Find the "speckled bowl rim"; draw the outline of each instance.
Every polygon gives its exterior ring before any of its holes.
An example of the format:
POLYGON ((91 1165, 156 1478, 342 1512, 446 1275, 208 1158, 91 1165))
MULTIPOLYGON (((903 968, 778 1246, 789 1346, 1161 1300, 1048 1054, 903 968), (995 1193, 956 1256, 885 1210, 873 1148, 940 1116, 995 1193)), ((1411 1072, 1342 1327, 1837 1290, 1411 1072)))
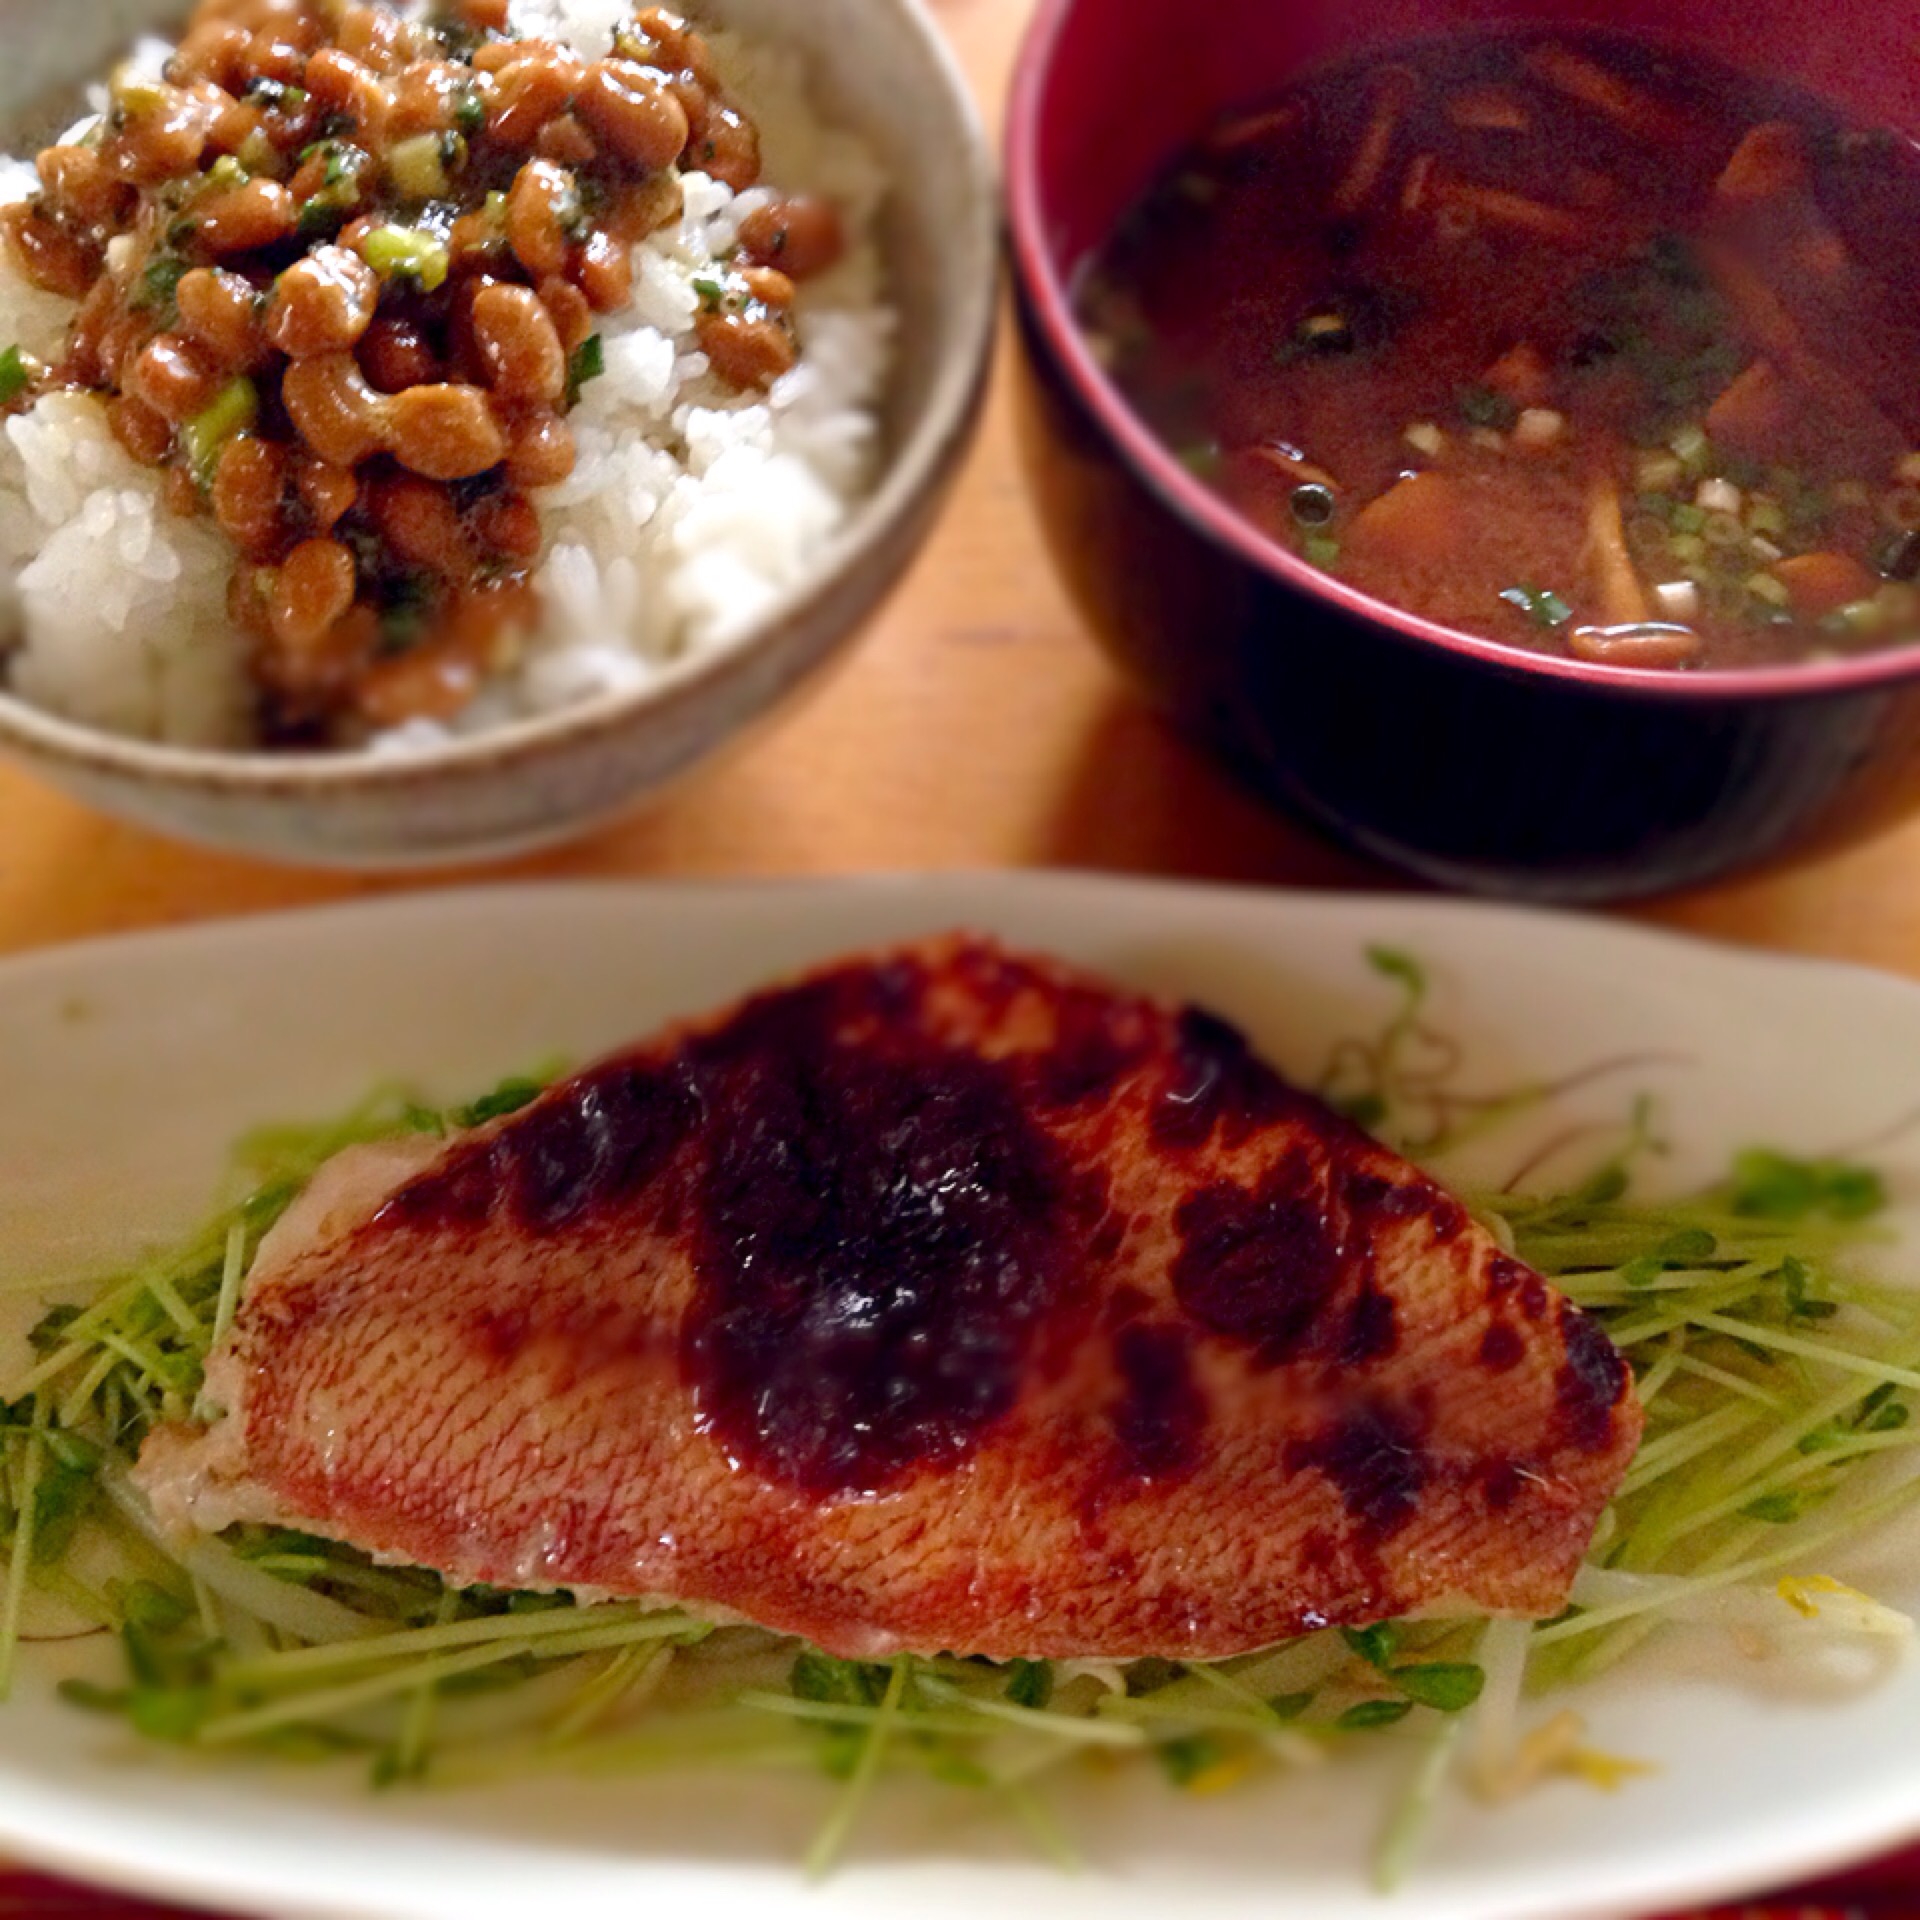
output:
MULTIPOLYGON (((737 634, 709 652, 669 663, 649 686, 596 697, 417 751, 329 750, 270 751, 185 747, 112 734, 41 709, 0 687, 0 745, 48 763, 190 792, 287 799, 345 791, 397 794, 454 778, 496 774, 549 759, 559 750, 624 734, 643 716, 673 712, 775 646, 785 630, 832 603, 864 561, 885 549, 940 487, 971 439, 977 402, 992 362, 1000 285, 1000 198, 993 151, 967 81, 950 46, 920 0, 870 0, 891 7, 917 47, 929 77, 943 87, 964 138, 952 161, 966 188, 968 227, 947 242, 978 262, 978 271, 957 276, 962 302, 913 430, 886 459, 882 477, 802 578, 737 634)), ((787 685, 840 644, 841 637, 781 679, 787 685)))

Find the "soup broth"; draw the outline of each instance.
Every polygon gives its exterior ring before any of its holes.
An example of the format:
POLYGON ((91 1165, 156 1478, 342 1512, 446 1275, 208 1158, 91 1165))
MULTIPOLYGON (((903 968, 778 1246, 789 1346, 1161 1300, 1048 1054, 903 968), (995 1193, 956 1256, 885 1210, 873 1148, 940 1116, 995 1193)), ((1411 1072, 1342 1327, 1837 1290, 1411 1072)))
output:
POLYGON ((1164 172, 1081 278, 1081 315, 1114 380, 1179 457, 1265 533, 1351 585, 1446 625, 1497 641, 1618 665, 1683 670, 1803 660, 1920 638, 1920 151, 1891 132, 1854 128, 1806 93, 1609 36, 1459 34, 1328 70, 1277 102, 1223 118, 1164 172))

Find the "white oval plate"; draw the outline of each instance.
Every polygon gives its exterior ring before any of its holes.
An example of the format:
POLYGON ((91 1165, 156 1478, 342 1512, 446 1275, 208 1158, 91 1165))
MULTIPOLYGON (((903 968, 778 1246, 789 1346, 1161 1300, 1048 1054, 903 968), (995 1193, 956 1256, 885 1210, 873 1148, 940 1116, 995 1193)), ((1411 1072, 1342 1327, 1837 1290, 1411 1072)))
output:
MULTIPOLYGON (((0 1277, 80 1267, 185 1226, 202 1211, 232 1137, 259 1120, 322 1116, 395 1078, 448 1098, 555 1055, 580 1057, 842 950, 966 923, 1226 1012, 1296 1077, 1314 1078, 1338 1038, 1375 1031, 1391 1002, 1363 949, 1380 942, 1417 953, 1433 974, 1435 1021, 1463 1042, 1463 1081, 1490 1089, 1566 1074, 1608 1058, 1660 1055, 1594 1078, 1527 1123, 1538 1139, 1581 1119, 1618 1122, 1634 1092, 1658 1093, 1677 1183, 1711 1178, 1741 1144, 1825 1152, 1874 1140, 1904 1202, 1920 1191, 1920 1142, 1898 1130, 1920 1100, 1920 988, 1858 971, 1717 949, 1606 922, 1432 901, 1308 897, 1051 876, 982 875, 763 886, 517 888, 430 895, 51 951, 0 965, 0 1277)), ((189 1763, 58 1704, 49 1689, 70 1649, 37 1648, 0 1723, 0 1842, 54 1866, 238 1910, 389 1920, 502 1920, 624 1913, 953 1920, 1032 1913, 1062 1920, 1166 1920, 1166 1915, 1483 1920, 1628 1914, 1788 1878, 1920 1831, 1920 1662, 1848 1693, 1815 1693, 1766 1663, 1723 1659, 1698 1635, 1680 1636, 1577 1696, 1598 1745, 1659 1767, 1611 1795, 1563 1780, 1502 1811, 1451 1799, 1406 1889, 1388 1904, 1367 1890, 1366 1859, 1408 1749, 1387 1738, 1367 1758, 1205 1799, 1178 1795, 1144 1770, 1067 1793, 1059 1809, 1090 1864, 1075 1876, 1035 1862, 997 1814, 967 1798, 883 1797, 862 1820, 848 1865, 815 1890, 795 1865, 826 1802, 818 1782, 747 1776, 536 1782, 474 1793, 370 1792, 355 1774, 189 1763)), ((1841 1568, 1898 1604, 1920 1604, 1920 1529, 1908 1528, 1841 1568)), ((1525 1156, 1525 1128, 1477 1148, 1482 1176, 1525 1156)))

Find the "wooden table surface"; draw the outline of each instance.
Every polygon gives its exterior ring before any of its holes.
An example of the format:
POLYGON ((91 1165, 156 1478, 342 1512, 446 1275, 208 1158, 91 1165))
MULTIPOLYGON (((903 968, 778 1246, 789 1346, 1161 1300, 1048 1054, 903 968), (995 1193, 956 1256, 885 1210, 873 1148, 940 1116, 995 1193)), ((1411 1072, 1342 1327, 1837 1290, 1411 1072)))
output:
MULTIPOLYGON (((736 756, 697 775, 667 798, 558 853, 485 871, 512 876, 805 873, 968 866, 1066 866, 1310 886, 1392 886, 1390 876, 1269 815, 1135 704, 1090 645, 1050 571, 1017 473, 1004 378, 996 383, 984 429, 935 539, 847 664, 736 756)), ((475 875, 373 881, 275 868, 178 847, 94 815, 23 773, 0 768, 0 952, 175 921, 271 909, 475 875)), ((1750 878, 1638 910, 1652 918, 1715 936, 1920 971, 1920 822, 1844 857, 1788 873, 1750 878)), ((993 122, 1031 0, 931 0, 993 122)))
MULTIPOLYGON (((184 848, 90 813, 24 773, 0 766, 0 953, 138 928, 480 878, 781 874, 994 866, 1075 867, 1273 884, 1386 887, 1395 879, 1267 813, 1134 703, 1092 648, 1051 574, 1016 469, 1004 377, 996 380, 982 434, 935 538, 849 662, 744 752, 694 777, 666 799, 564 850, 502 867, 381 881, 276 868, 184 848)), ((1712 936, 1920 973, 1920 821, 1835 860, 1734 882, 1633 910, 1643 917, 1712 936)), ((1031 0, 929 0, 962 59, 992 125, 1031 0)), ((152 1912, 0 1871, 0 1912, 132 1917, 152 1912)), ((1912 1915, 1913 1861, 1842 1897, 1856 1911, 1912 1915)))

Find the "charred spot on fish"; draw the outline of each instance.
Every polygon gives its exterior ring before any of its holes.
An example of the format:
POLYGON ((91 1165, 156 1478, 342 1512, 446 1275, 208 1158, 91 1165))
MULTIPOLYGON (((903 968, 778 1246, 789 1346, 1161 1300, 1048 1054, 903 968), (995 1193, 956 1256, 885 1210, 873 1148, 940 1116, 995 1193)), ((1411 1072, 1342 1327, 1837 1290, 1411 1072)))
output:
POLYGON ((436 1229, 477 1227, 488 1219, 503 1196, 521 1225, 534 1234, 559 1233, 593 1211, 631 1197, 659 1174, 696 1125, 700 1106, 691 1088, 666 1073, 617 1063, 564 1084, 515 1117, 511 1124, 479 1140, 451 1147, 443 1163, 403 1187, 381 1210, 380 1219, 436 1229))
POLYGON ((1342 1195, 1354 1215, 1366 1215, 1381 1221, 1393 1221, 1432 1212, 1441 1197, 1426 1183, 1416 1179, 1393 1181, 1372 1173, 1348 1172, 1342 1180, 1342 1195))
POLYGON ((1143 1316, 1152 1304, 1147 1295, 1132 1285, 1122 1282, 1115 1286, 1107 1300, 1101 1316, 1103 1324, 1110 1330, 1115 1330, 1130 1324, 1143 1316))
POLYGON ((1614 1427, 1613 1413, 1628 1384, 1628 1365, 1598 1323, 1570 1302, 1562 1301, 1558 1321, 1566 1357, 1556 1373, 1556 1398, 1559 1411, 1573 1443, 1590 1452, 1605 1451, 1612 1442, 1614 1427))
POLYGON ((1023 987, 1037 983, 1035 969, 991 945, 970 943, 949 964, 972 998, 993 1016, 1002 1015, 1023 987))
POLYGON ((1250 1190, 1228 1182, 1211 1185, 1183 1199, 1174 1218, 1182 1243, 1171 1270, 1176 1296, 1187 1313, 1208 1331, 1254 1347, 1263 1366, 1297 1355, 1317 1328, 1341 1282, 1347 1263, 1342 1232, 1329 1210, 1324 1186, 1308 1156, 1296 1150, 1287 1154, 1250 1190))
POLYGON ((1488 1506, 1492 1511, 1502 1512, 1511 1506, 1527 1476, 1516 1461, 1509 1460, 1488 1462, 1481 1472, 1481 1480, 1488 1506))
POLYGON ((628 1198, 655 1178, 683 1143, 698 1117, 698 1104, 689 1087, 665 1073, 617 1067, 575 1081, 529 1110, 500 1143, 508 1162, 513 1203, 518 1219, 533 1233, 556 1233, 590 1213, 628 1198))
MULTIPOLYGON (((609 1197, 625 1197, 651 1185, 694 1132, 702 1117, 701 1100, 684 1075, 628 1066, 603 1075, 598 1099, 604 1122, 605 1159, 602 1171, 602 1190, 609 1197)), ((657 1196, 663 1230, 671 1230, 678 1203, 671 1195, 657 1196)))
MULTIPOLYGON (((916 956, 901 954, 886 959, 877 967, 842 968, 828 977, 843 995, 877 1002, 875 1010, 893 1014, 910 1013, 925 999, 929 982, 925 964, 916 956)), ((776 989, 768 998, 783 999, 792 989, 776 989)))
POLYGON ((1179 1327, 1138 1323, 1122 1329, 1114 1341, 1114 1356, 1123 1387, 1111 1417, 1122 1472, 1132 1479, 1163 1480, 1189 1469, 1197 1458, 1209 1416, 1206 1401, 1191 1373, 1188 1336, 1179 1327))
POLYGON ((898 1006, 902 993, 923 991, 924 982, 911 983, 904 962, 893 962, 856 978, 840 973, 827 974, 787 989, 757 995, 747 999, 724 1025, 696 1039, 687 1050, 697 1084, 708 1084, 730 1072, 752 1074, 762 1054, 774 1071, 799 1050, 824 1048, 836 1030, 862 1015, 910 1014, 914 1000, 898 1006))
POLYGON ((1124 1243, 1127 1230, 1126 1222, 1118 1215, 1110 1213, 1100 1222, 1088 1244, 1087 1252, 1090 1259, 1103 1262, 1112 1259, 1124 1243))
POLYGON ((1496 1299, 1517 1291, 1521 1310, 1529 1320, 1538 1321, 1544 1313, 1547 1302, 1547 1291, 1541 1277, 1520 1260, 1500 1252, 1491 1257, 1487 1269, 1489 1293, 1496 1299))
POLYGON ((1317 1573, 1323 1573, 1334 1565, 1338 1553, 1337 1542, 1325 1528, 1311 1527, 1301 1537, 1298 1550, 1301 1562, 1307 1568, 1317 1573))
POLYGON ((1140 1018, 1126 1016, 1103 997, 1079 993, 1066 998, 1059 1009, 1057 1032, 1053 1045, 1036 1058, 1035 1091, 1044 1107, 1070 1109, 1109 1095, 1120 1080, 1137 1068, 1147 1053, 1149 1041, 1140 1018))
POLYGON ((1169 1084, 1154 1105, 1149 1121, 1151 1137, 1163 1148, 1186 1149, 1202 1146, 1219 1129, 1227 1145, 1240 1144, 1256 1129, 1280 1119, 1297 1105, 1298 1097, 1274 1071, 1254 1055, 1242 1033, 1226 1022, 1199 1009, 1187 1008, 1179 1016, 1169 1084))
POLYGON ((399 1223, 429 1229, 476 1228, 488 1220, 508 1175, 497 1140, 489 1139, 454 1148, 439 1166, 406 1184, 379 1209, 375 1223, 399 1223))
POLYGON ((799 991, 785 1020, 777 997, 754 1008, 754 1046, 745 1054, 724 1034, 699 1065, 703 1100, 717 1123, 694 1180, 693 1211, 698 1286, 682 1338, 683 1366, 697 1393, 702 1419, 735 1457, 763 1475, 821 1497, 880 1488, 913 1467, 960 1459, 1012 1405, 1038 1331, 1071 1292, 1087 1205, 1054 1143, 1022 1111, 1018 1081, 1006 1066, 919 1043, 849 1045, 835 1035, 837 1009, 799 991))
POLYGON ((1490 1295, 1499 1298, 1513 1292, 1531 1272, 1523 1263, 1505 1253, 1496 1253, 1490 1257, 1487 1266, 1487 1284, 1490 1295))
POLYGON ((1342 1188, 1343 1197, 1350 1208, 1356 1213, 1378 1209, 1386 1200, 1388 1195, 1397 1191, 1395 1184, 1376 1174, 1350 1171, 1343 1177, 1342 1188))
POLYGON ((474 1349, 495 1366, 504 1369, 514 1363, 525 1350, 532 1336, 532 1317, 524 1307, 504 1309, 483 1309, 474 1315, 471 1324, 471 1336, 474 1349))
POLYGON ((1511 1369, 1523 1359, 1525 1348, 1524 1341, 1516 1328, 1504 1321, 1495 1321, 1484 1330, 1477 1355, 1481 1365, 1494 1372, 1503 1372, 1511 1369))
POLYGON ((1368 1541, 1379 1541, 1397 1530, 1413 1515, 1431 1472, 1419 1429, 1407 1414, 1379 1404, 1357 1409, 1312 1438, 1290 1442, 1285 1456, 1288 1470, 1316 1469, 1337 1488, 1348 1515, 1368 1541))
POLYGON ((1339 1360, 1345 1365, 1356 1365, 1391 1355, 1398 1346, 1396 1307, 1392 1298, 1369 1283, 1356 1296, 1349 1311, 1339 1350, 1339 1360))
POLYGON ((586 1082, 574 1084, 529 1110, 503 1143, 513 1205, 522 1224, 535 1233, 556 1231, 571 1222, 591 1201, 604 1150, 595 1086, 586 1082))

